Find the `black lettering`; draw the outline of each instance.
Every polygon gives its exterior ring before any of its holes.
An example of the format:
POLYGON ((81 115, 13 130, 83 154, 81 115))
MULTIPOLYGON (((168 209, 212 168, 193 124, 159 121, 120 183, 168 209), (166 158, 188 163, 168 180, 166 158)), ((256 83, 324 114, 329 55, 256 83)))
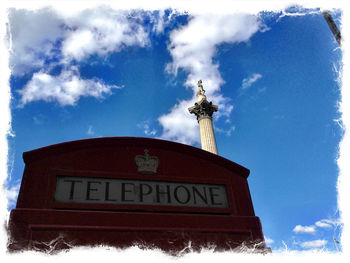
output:
POLYGON ((213 192, 213 190, 216 190, 214 189, 218 190, 220 188, 216 187, 209 187, 209 190, 212 204, 215 205, 222 205, 222 203, 216 203, 214 200, 214 198, 219 196, 219 194, 213 192))
POLYGON ((206 189, 206 187, 203 187, 204 192, 203 196, 200 192, 194 185, 192 188, 192 189, 194 201, 194 204, 198 204, 197 203, 196 195, 198 195, 202 201, 206 204, 208 204, 207 194, 206 189))
POLYGON ((174 196, 177 202, 182 203, 180 204, 185 204, 189 202, 191 195, 190 196, 190 191, 184 186, 180 186, 182 185, 178 186, 174 189, 174 196), (180 201, 178 194, 178 190, 180 187, 184 189, 187 194, 187 198, 186 201, 180 201))
POLYGON ((149 195, 152 191, 153 190, 151 186, 147 184, 142 184, 141 182, 140 187, 140 194, 139 198, 140 202, 143 202, 143 198, 145 195, 149 195), (148 187, 148 191, 145 192, 144 190, 144 186, 147 187, 148 187))
POLYGON ((166 185, 167 191, 160 191, 160 188, 158 184, 156 186, 156 192, 157 202, 160 203, 160 195, 164 195, 165 194, 167 195, 167 199, 168 199, 167 203, 171 203, 170 188, 170 186, 168 185, 166 185))
POLYGON ((96 201, 100 199, 98 199, 90 198, 90 192, 93 191, 98 191, 98 189, 96 188, 91 188, 91 184, 95 183, 96 184, 101 184, 101 182, 89 181, 88 180, 87 185, 86 200, 96 201))
POLYGON ((82 183, 82 181, 80 180, 64 180, 64 182, 71 182, 70 192, 69 199, 69 200, 73 200, 74 195, 75 183, 82 183))
POLYGON ((110 182, 106 182, 105 185, 105 201, 116 201, 116 199, 109 199, 109 188, 110 182))
POLYGON ((122 186, 122 200, 123 202, 127 202, 128 201, 132 202, 135 200, 127 199, 126 198, 126 193, 132 193, 132 190, 128 190, 124 187, 127 185, 131 185, 135 187, 136 186, 132 183, 122 183, 121 188, 122 186))

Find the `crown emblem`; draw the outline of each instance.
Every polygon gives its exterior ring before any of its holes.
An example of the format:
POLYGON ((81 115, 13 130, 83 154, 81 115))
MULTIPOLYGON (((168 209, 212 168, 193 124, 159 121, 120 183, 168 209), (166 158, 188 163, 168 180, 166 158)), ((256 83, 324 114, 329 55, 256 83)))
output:
POLYGON ((144 174, 152 174, 156 173, 156 172, 159 162, 158 158, 155 156, 150 156, 147 149, 144 150, 145 155, 139 155, 135 156, 135 162, 138 167, 138 172, 144 174))

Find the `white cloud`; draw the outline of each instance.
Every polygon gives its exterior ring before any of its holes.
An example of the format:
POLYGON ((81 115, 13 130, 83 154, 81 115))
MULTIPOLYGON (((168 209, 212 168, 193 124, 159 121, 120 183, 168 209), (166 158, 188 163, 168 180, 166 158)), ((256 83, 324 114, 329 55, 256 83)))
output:
POLYGON ((61 26, 63 22, 52 9, 46 8, 35 11, 31 11, 22 9, 10 9, 9 12, 8 37, 8 42, 10 55, 9 60, 9 64, 13 75, 23 75, 33 70, 38 69, 43 67, 47 58, 52 58, 54 54, 56 41, 60 39, 63 35, 63 30, 61 26))
POLYGON ((5 188, 6 197, 8 201, 8 207, 11 207, 15 205, 17 201, 17 197, 19 192, 20 186, 20 184, 15 184, 17 185, 13 185, 13 186, 6 189, 5 188))
MULTIPOLYGON (((140 15, 136 19, 130 16, 128 12, 104 7, 97 7, 99 8, 85 10, 81 12, 72 14, 66 13, 62 13, 58 14, 54 9, 50 8, 40 9, 35 11, 11 9, 9 13, 9 37, 8 42, 10 53, 10 66, 14 75, 21 75, 48 65, 44 63, 54 57, 58 58, 61 62, 69 62, 73 59, 80 61, 93 54, 104 55, 112 52, 116 52, 127 46, 144 46, 149 43, 148 34, 141 24, 140 15), (62 41, 62 45, 60 50, 60 41, 62 41)), ((157 25, 159 32, 163 28, 157 25)))
POLYGON ((65 58, 69 60, 74 59, 80 61, 86 58, 92 54, 98 54, 99 56, 103 56, 113 52, 118 52, 123 48, 129 46, 140 46, 142 47, 149 44, 148 34, 140 22, 141 17, 139 16, 132 17, 127 11, 118 11, 103 7, 98 8, 85 10, 78 15, 65 17, 64 21, 67 29, 65 32, 65 38, 62 45, 62 52, 65 58))
POLYGON ((218 69, 219 65, 214 63, 212 60, 216 52, 216 45, 223 43, 234 43, 246 41, 262 26, 257 16, 249 15, 235 14, 216 16, 209 14, 200 14, 191 18, 188 24, 176 30, 173 30, 170 35, 170 43, 168 48, 173 59, 172 63, 169 63, 166 68, 167 72, 176 75, 179 69, 183 69, 188 75, 185 83, 185 87, 193 89, 193 97, 189 100, 185 100, 181 101, 171 109, 170 113, 163 115, 159 118, 160 123, 163 127, 162 138, 188 143, 199 142, 199 137, 195 122, 188 112, 187 107, 191 106, 195 101, 195 94, 197 90, 197 81, 202 78, 204 87, 208 99, 219 106, 219 111, 216 115, 216 118, 220 116, 229 116, 233 108, 228 102, 229 100, 220 93, 220 86, 224 84, 223 80, 218 69))
POLYGON ((317 232, 317 228, 329 229, 341 224, 341 223, 338 218, 334 220, 328 219, 322 219, 316 222, 315 223, 315 224, 308 226, 297 225, 293 230, 293 232, 298 233, 309 233, 313 234, 317 232))
MULTIPOLYGON (((102 98, 104 94, 110 93, 112 88, 118 87, 106 85, 99 80, 93 79, 81 79, 78 68, 73 68, 70 64, 73 60, 81 61, 94 54, 105 56, 113 52, 118 52, 129 46, 139 46, 143 47, 149 44, 149 34, 142 24, 143 16, 154 16, 149 12, 145 13, 117 10, 105 7, 97 7, 79 12, 65 12, 59 13, 51 8, 40 9, 35 11, 11 9, 9 13, 8 42, 10 53, 10 67, 14 76, 21 76, 25 74, 35 72, 30 80, 23 89, 18 92, 22 95, 20 107, 29 102, 40 100, 48 101, 56 101, 61 105, 75 105, 81 96, 92 96, 98 98, 102 98), (50 70, 57 65, 64 68, 59 76, 51 75, 50 70)), ((160 34, 164 27, 164 22, 154 23, 155 31, 160 34)), ((165 13, 160 13, 161 17, 165 13)))
POLYGON ((102 98, 106 94, 110 94, 112 88, 120 88, 117 86, 104 84, 103 82, 97 79, 82 79, 79 74, 79 71, 74 67, 69 68, 71 69, 63 70, 58 76, 53 76, 41 71, 33 74, 32 79, 27 83, 23 89, 18 91, 21 95, 21 106, 29 102, 41 100, 48 102, 57 101, 61 106, 70 105, 75 105, 81 96, 91 96, 97 98, 102 98))
POLYGON ((293 230, 293 232, 298 233, 312 233, 310 234, 316 233, 316 230, 314 226, 307 226, 297 225, 293 230))
POLYGON ((247 89, 248 88, 259 79, 262 78, 262 75, 258 73, 254 73, 253 75, 247 78, 244 78, 242 82, 241 88, 243 89, 247 89))
POLYGON ((192 106, 193 102, 192 100, 185 100, 177 104, 171 109, 170 113, 162 115, 158 119, 159 123, 163 126, 163 132, 160 138, 169 139, 173 139, 181 143, 188 144, 192 144, 199 143, 199 137, 198 126, 196 118, 188 112, 188 107, 192 106))
POLYGON ((303 242, 299 245, 303 248, 307 248, 314 249, 323 247, 329 242, 326 240, 312 240, 314 241, 309 241, 303 242))
POLYGON ((314 224, 318 227, 323 228, 332 228, 334 223, 333 221, 325 219, 318 221, 314 224))

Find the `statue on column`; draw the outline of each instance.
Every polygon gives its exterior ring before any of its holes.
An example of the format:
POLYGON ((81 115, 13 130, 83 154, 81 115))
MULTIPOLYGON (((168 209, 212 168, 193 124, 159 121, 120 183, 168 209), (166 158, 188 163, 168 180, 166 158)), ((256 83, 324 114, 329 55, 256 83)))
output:
POLYGON ((198 85, 199 90, 197 94, 199 94, 204 95, 205 91, 202 85, 202 80, 199 80, 197 85, 198 85))

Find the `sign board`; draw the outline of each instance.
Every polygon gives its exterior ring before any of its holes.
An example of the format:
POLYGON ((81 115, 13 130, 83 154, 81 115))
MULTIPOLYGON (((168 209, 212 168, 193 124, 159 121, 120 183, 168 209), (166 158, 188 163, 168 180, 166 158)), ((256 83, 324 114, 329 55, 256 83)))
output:
POLYGON ((25 168, 16 207, 10 214, 9 228, 12 239, 8 249, 53 249, 46 247, 53 242, 62 242, 56 248, 66 248, 67 244, 76 245, 109 245, 117 247, 126 247, 141 243, 169 251, 181 251, 191 242, 193 249, 214 245, 221 249, 231 249, 239 246, 243 243, 256 246, 257 241, 262 249, 266 249, 259 218, 255 216, 247 181, 249 170, 224 158, 191 146, 162 140, 144 138, 110 137, 68 142, 50 146, 24 153, 25 168))
POLYGON ((70 177, 72 176, 56 176, 56 186, 54 200, 58 202, 71 203, 127 204, 156 205, 184 206, 189 207, 209 207, 228 208, 228 201, 225 185, 203 184, 196 184, 172 182, 137 180, 130 180, 110 178, 70 177))

